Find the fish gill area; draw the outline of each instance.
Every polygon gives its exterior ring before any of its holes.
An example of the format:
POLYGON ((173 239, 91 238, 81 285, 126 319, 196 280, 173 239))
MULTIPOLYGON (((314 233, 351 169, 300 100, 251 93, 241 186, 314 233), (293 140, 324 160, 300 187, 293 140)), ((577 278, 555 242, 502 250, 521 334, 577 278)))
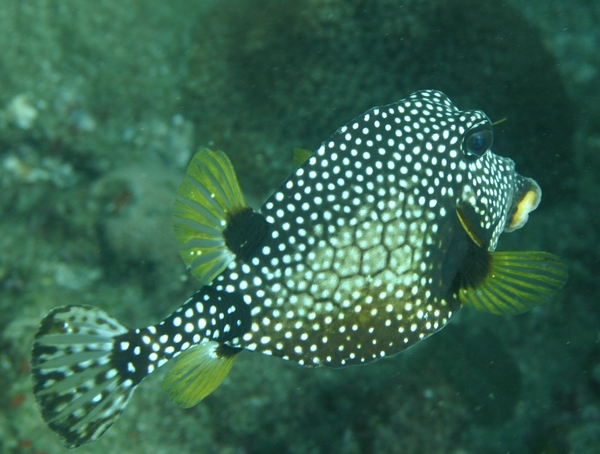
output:
POLYGON ((547 249, 569 263, 570 281, 551 303, 520 316, 502 318, 463 309, 444 330, 405 353, 369 366, 336 370, 309 369, 257 354, 243 353, 220 388, 193 409, 178 409, 160 389, 161 371, 144 382, 117 423, 96 443, 79 448, 76 453, 357 454, 365 453, 532 454, 595 454, 600 444, 600 220, 600 4, 583 0, 481 2, 474 0, 236 0, 174 1, 136 0, 29 0, 0 1, 0 411, 0 453, 51 454, 68 452, 40 418, 29 380, 29 349, 41 317, 53 307, 72 303, 99 306, 129 326, 147 326, 165 317, 198 288, 178 255, 171 224, 173 198, 190 158, 199 147, 221 149, 230 156, 250 205, 257 207, 293 170, 292 149, 314 149, 341 125, 372 106, 391 103, 421 88, 442 89, 460 109, 482 109, 493 121, 507 119, 495 127, 494 152, 514 159, 521 174, 535 178, 545 195, 524 229, 501 238, 499 249, 547 249))

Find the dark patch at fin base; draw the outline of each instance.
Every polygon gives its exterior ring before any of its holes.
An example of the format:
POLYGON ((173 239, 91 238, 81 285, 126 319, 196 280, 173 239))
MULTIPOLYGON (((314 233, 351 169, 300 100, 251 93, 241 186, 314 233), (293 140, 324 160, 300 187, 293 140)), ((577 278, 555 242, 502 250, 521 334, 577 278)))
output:
POLYGON ((245 208, 229 216, 226 227, 223 232, 225 243, 228 249, 235 254, 237 259, 243 262, 247 262, 254 254, 254 252, 260 245, 262 241, 269 229, 269 225, 265 218, 260 214, 255 212, 250 208, 245 208))
POLYGON ((196 153, 188 167, 186 175, 178 190, 174 206, 174 230, 180 253, 187 266, 202 285, 207 284, 220 274, 235 257, 234 253, 228 249, 223 235, 228 219, 248 208, 242 193, 231 162, 223 152, 205 149, 196 153))
POLYGON ((233 338, 240 337, 251 328, 252 318, 249 305, 244 302, 242 295, 236 292, 227 292, 218 290, 213 286, 205 286, 193 296, 186 304, 197 308, 199 304, 207 311, 198 315, 206 320, 206 330, 201 341, 177 356, 174 367, 164 377, 161 387, 177 405, 187 408, 192 407, 215 390, 222 382, 229 372, 237 355, 242 349, 229 346, 223 343, 233 338))
POLYGON ((488 273, 474 285, 461 287, 459 291, 459 297, 462 304, 488 313, 511 315, 527 312, 534 307, 546 303, 564 286, 568 277, 567 266, 555 256, 549 253, 537 251, 528 251, 524 252, 498 252, 488 253, 490 258, 488 273))
POLYGON ((238 354, 243 350, 242 348, 232 347, 228 345, 224 344, 220 344, 216 351, 217 354, 222 357, 233 357, 238 354))
POLYGON ((178 357, 174 366, 166 375, 161 386, 174 403, 184 408, 189 408, 195 405, 215 390, 222 382, 230 371, 238 352, 228 346, 225 350, 223 345, 213 341, 201 343, 190 348, 178 357))
POLYGON ((467 241, 467 251, 460 265, 459 271, 457 275, 458 283, 458 288, 464 289, 469 288, 475 288, 482 284, 491 271, 491 254, 486 250, 478 246, 471 241, 467 241))

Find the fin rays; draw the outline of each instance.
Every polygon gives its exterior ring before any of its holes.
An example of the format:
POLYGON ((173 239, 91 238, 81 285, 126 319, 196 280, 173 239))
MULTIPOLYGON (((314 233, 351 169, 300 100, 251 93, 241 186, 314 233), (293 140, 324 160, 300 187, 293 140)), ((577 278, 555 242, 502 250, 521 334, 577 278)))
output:
POLYGON ((196 154, 189 165, 186 176, 178 189, 174 207, 174 228, 181 256, 195 277, 204 285, 212 281, 235 258, 235 254, 227 247, 223 234, 229 219, 237 213, 248 208, 238 183, 233 167, 225 154, 205 149, 196 154))
POLYGON ((186 219, 178 219, 177 222, 183 227, 187 227, 191 229, 196 231, 200 235, 196 238, 192 238, 188 240, 185 244, 181 244, 180 247, 186 246, 189 244, 193 244, 193 241, 198 240, 208 240, 212 241, 216 244, 222 244, 223 240, 219 236, 223 232, 220 230, 206 225, 200 224, 192 220, 186 219))
POLYGON ((568 276, 566 266, 557 257, 550 253, 535 251, 526 252, 491 252, 491 269, 481 285, 474 287, 461 289, 459 294, 462 303, 479 310, 495 314, 505 314, 509 315, 522 313, 546 302, 558 292, 564 285, 568 276))
POLYGON ((216 168, 221 172, 212 172, 207 174, 212 183, 212 189, 219 193, 221 198, 224 202, 229 211, 235 211, 243 208, 246 206, 242 191, 239 186, 235 172, 227 156, 222 152, 210 152, 207 149, 208 154, 207 159, 215 170, 216 168))
POLYGON ((312 156, 313 152, 309 150, 300 148, 294 148, 293 153, 293 162, 295 167, 298 168, 300 167, 312 156))
MULTIPOLYGON (((206 197, 207 202, 213 210, 208 209, 200 203, 178 196, 177 198, 177 202, 185 204, 191 209, 197 212, 202 216, 206 218, 207 221, 217 226, 224 224, 226 215, 224 210, 213 202, 210 195, 205 190, 205 188, 201 188, 202 190, 199 189, 198 192, 206 197), (219 216, 215 215, 214 212, 215 210, 219 216)), ((186 179, 198 189, 196 183, 186 177, 186 179)))
POLYGON ((226 377, 230 370, 237 354, 223 355, 218 352, 220 344, 213 341, 209 341, 191 348, 179 356, 174 367, 166 375, 161 386, 174 403, 184 408, 192 407, 216 389, 226 377))
POLYGON ((99 309, 83 306, 67 306, 54 309, 43 319, 35 339, 32 354, 32 377, 34 385, 34 393, 44 419, 53 430, 57 432, 65 446, 74 447, 93 441, 103 434, 122 413, 135 387, 131 380, 123 380, 111 362, 115 338, 127 332, 126 328, 99 309))

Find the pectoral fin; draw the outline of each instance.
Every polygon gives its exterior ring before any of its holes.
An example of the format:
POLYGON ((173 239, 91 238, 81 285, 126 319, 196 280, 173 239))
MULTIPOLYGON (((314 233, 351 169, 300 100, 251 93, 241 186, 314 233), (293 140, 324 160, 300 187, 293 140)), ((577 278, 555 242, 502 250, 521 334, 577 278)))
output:
POLYGON ((550 300, 564 285, 568 277, 568 272, 565 264, 552 254, 538 251, 528 251, 524 252, 491 252, 485 276, 472 286, 461 287, 459 291, 459 297, 462 304, 488 313, 509 315, 523 313, 550 300))

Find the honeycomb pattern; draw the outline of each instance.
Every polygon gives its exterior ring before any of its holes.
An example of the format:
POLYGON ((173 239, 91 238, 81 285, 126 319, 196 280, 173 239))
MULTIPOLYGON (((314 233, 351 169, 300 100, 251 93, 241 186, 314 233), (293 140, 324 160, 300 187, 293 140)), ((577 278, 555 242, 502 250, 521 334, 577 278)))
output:
POLYGON ((491 250, 505 225, 516 175, 512 161, 494 155, 487 146, 478 157, 464 148, 465 138, 474 128, 491 128, 489 120, 481 111, 460 111, 440 92, 424 91, 391 105, 372 109, 338 130, 262 207, 261 212, 272 227, 270 237, 249 264, 233 264, 215 281, 216 290, 243 292, 251 307, 252 321, 250 331, 226 342, 230 345, 272 354, 307 365, 338 366, 367 363, 399 352, 443 327, 460 306, 456 296, 449 291, 449 277, 444 274, 444 262, 456 227, 456 205, 465 203, 472 207, 476 222, 482 231, 488 232, 487 241, 491 250))

